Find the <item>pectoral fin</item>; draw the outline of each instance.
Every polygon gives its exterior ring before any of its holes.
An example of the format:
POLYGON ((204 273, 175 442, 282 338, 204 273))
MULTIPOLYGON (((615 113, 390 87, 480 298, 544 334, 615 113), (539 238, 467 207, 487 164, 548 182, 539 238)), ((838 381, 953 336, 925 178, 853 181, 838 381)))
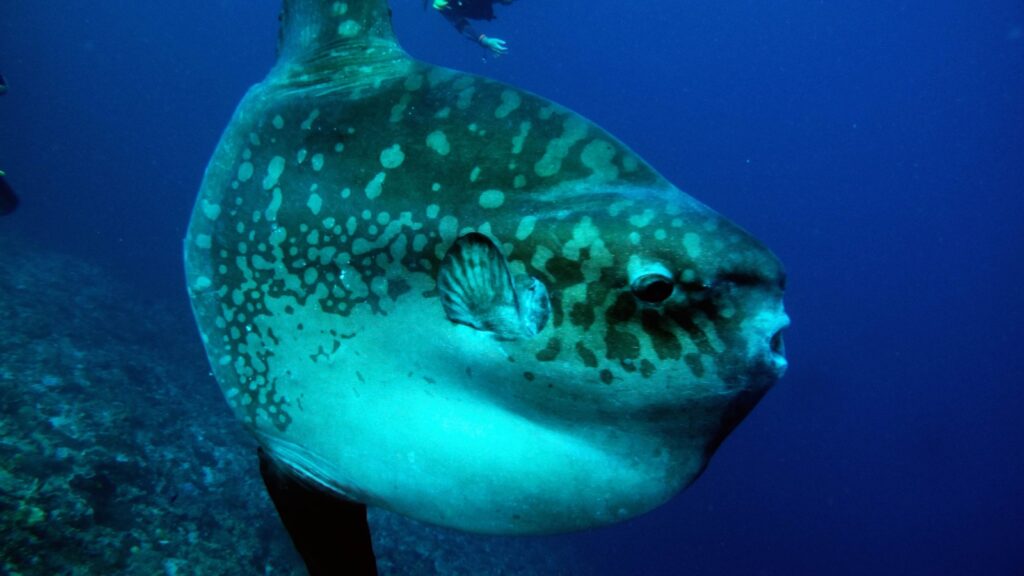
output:
POLYGON ((459 238, 449 249, 442 262, 438 282, 438 286, 446 315, 449 320, 483 330, 494 332, 506 338, 518 331, 519 317, 515 285, 506 260, 492 240, 480 233, 470 233, 459 238))

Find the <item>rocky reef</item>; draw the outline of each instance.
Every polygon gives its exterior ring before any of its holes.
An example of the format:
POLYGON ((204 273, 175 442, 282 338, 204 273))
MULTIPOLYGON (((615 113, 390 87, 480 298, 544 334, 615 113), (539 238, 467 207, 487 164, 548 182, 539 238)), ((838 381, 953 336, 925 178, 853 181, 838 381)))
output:
MULTIPOLYGON (((0 234, 0 472, 0 575, 124 575, 300 575, 306 573, 263 490, 253 442, 231 415, 208 369, 184 296, 163 301, 137 291, 98 266, 59 254, 42 252, 0 234)), ((378 510, 370 511, 381 575, 483 574, 515 575, 588 573, 565 540, 479 537, 430 527, 378 510)))

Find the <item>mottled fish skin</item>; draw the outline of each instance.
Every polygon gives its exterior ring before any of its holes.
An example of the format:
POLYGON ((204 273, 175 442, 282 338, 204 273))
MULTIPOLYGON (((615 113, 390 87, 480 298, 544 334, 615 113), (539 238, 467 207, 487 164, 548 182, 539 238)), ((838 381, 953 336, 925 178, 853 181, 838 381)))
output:
POLYGON ((616 522, 652 509, 694 481, 720 443, 785 370, 780 331, 789 323, 782 306, 784 275, 780 262, 753 237, 670 184, 617 140, 575 113, 505 84, 412 61, 395 42, 382 0, 285 0, 279 61, 266 80, 248 91, 208 166, 185 241, 188 290, 212 367, 230 405, 273 457, 334 491, 429 522, 477 532, 522 534, 567 531, 616 522), (446 318, 436 285, 440 262, 455 240, 472 231, 497 240, 514 277, 534 277, 549 289, 551 319, 535 337, 504 341, 446 318))

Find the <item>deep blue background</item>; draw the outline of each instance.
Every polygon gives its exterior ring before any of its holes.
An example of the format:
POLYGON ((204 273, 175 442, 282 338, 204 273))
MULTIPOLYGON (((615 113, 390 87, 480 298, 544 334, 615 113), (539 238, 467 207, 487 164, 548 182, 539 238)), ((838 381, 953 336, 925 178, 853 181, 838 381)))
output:
MULTIPOLYGON (((789 374, 730 438, 694 487, 651 515, 575 538, 608 574, 1024 574, 1024 352, 1024 3, 1017 1, 634 1, 522 0, 480 28, 509 42, 511 55, 494 59, 457 35, 416 0, 393 0, 398 37, 416 57, 504 79, 566 104, 605 126, 683 188, 746 227, 776 251, 789 268, 789 374)), ((0 22, 0 67, 12 88, 0 101, 0 166, 23 195, 23 210, 0 222, 41 246, 81 255, 132 281, 142 297, 172 301, 186 314, 179 246, 206 161, 243 90, 262 77, 274 59, 277 0, 235 0, 170 2, 6 0, 0 22)))

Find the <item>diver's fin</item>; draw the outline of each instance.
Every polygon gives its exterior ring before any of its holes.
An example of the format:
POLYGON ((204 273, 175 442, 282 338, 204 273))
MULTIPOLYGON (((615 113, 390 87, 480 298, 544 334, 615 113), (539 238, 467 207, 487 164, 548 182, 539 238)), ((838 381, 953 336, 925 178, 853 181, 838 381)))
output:
POLYGON ((310 576, 377 576, 377 570, 365 505, 344 499, 298 477, 284 466, 275 462, 260 448, 259 453, 261 474, 269 494, 292 541, 305 563, 310 576))
POLYGON ((482 234, 474 232, 460 237, 449 249, 442 262, 438 279, 438 287, 446 315, 451 321, 468 325, 477 329, 502 332, 518 324, 518 308, 515 285, 505 257, 491 239, 482 234))
POLYGON ((7 181, 3 173, 0 171, 0 216, 6 215, 11 213, 18 207, 19 199, 7 181))

